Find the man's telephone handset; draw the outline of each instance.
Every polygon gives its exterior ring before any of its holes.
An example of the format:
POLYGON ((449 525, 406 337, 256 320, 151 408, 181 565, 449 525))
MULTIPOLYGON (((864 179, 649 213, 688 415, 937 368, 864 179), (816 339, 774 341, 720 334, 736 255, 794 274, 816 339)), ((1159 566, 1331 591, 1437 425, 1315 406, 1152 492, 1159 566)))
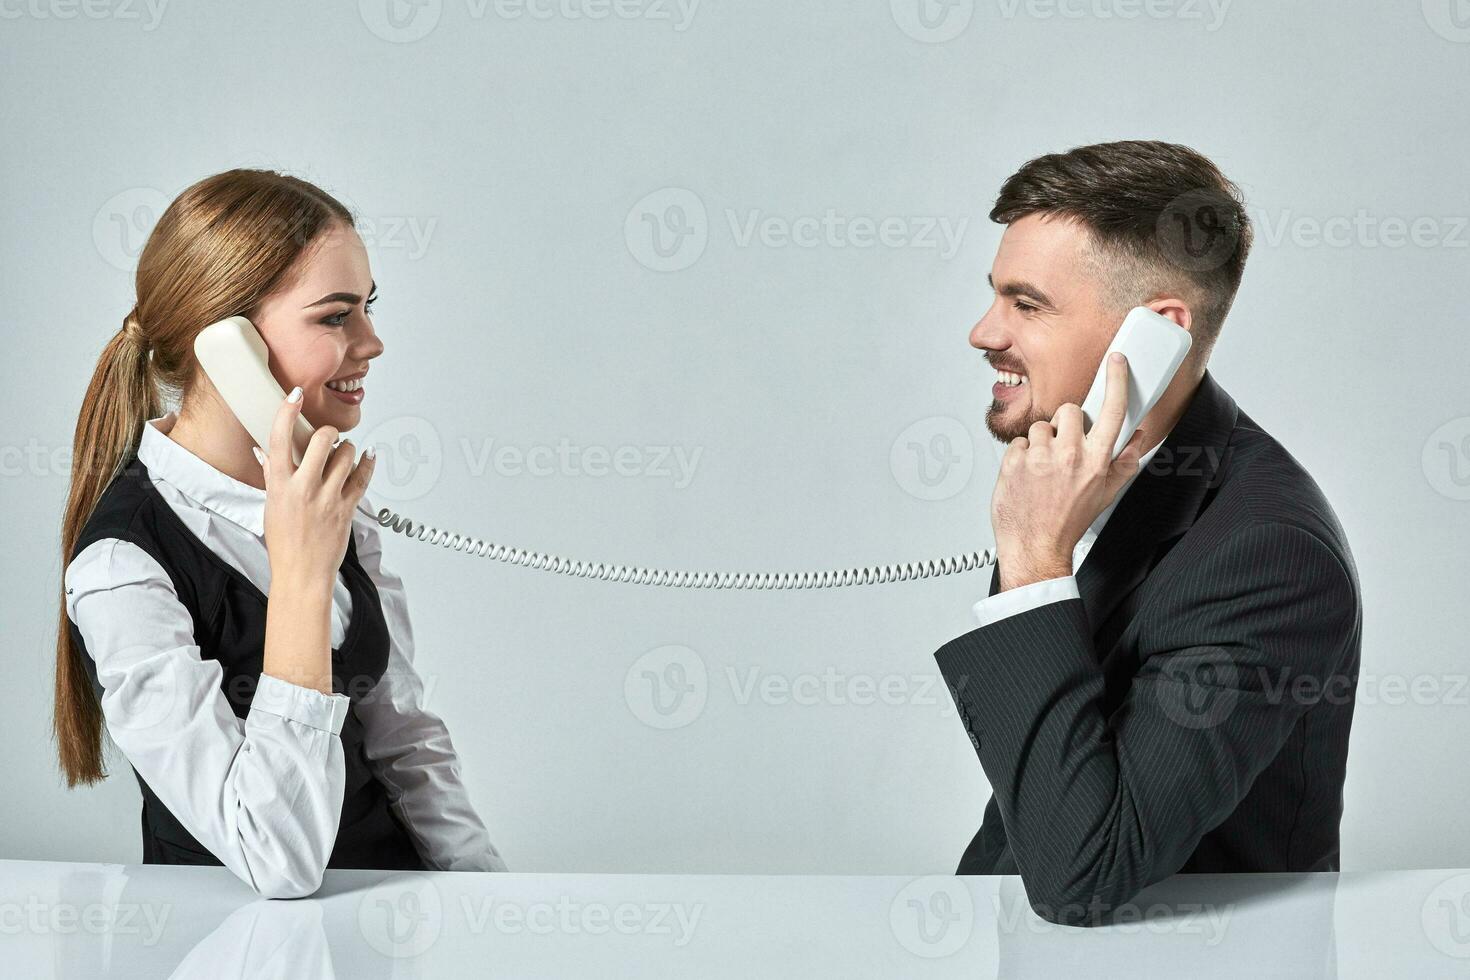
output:
POLYGON ((1135 307, 1129 312, 1103 357, 1092 385, 1081 406, 1089 430, 1095 424, 1104 402, 1108 359, 1113 351, 1122 351, 1128 361, 1128 398, 1124 421, 1110 456, 1117 458, 1144 418, 1157 404, 1189 351, 1192 341, 1190 333, 1166 318, 1145 307, 1135 307))
MULTIPOLYGON (((670 570, 578 561, 538 552, 529 552, 415 523, 384 507, 376 514, 380 525, 429 543, 506 563, 585 578, 626 583, 685 588, 775 590, 824 588, 914 580, 965 572, 995 563, 994 549, 964 553, 947 558, 890 565, 801 572, 733 572, 670 570)), ((1191 334, 1146 307, 1136 307, 1126 316, 1102 360, 1092 386, 1081 406, 1089 429, 1098 417, 1105 397, 1108 354, 1121 350, 1128 359, 1128 393, 1126 415, 1111 456, 1119 454, 1142 420, 1162 396, 1190 348, 1191 334)), ((268 446, 270 429, 285 394, 269 370, 267 348, 250 321, 236 315, 205 328, 195 340, 195 354, 211 381, 254 440, 263 448, 268 446)), ((314 429, 304 417, 298 416, 292 440, 298 463, 314 429)))

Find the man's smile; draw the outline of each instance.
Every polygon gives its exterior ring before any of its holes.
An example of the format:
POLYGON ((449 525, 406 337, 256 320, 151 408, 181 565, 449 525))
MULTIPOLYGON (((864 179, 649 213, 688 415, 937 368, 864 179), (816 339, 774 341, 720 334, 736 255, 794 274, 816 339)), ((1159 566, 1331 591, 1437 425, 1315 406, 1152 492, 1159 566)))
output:
POLYGON ((1007 401, 1018 397, 1024 392, 1029 392, 1029 377, 1025 374, 1004 370, 997 370, 998 379, 992 387, 992 395, 996 400, 1007 401))

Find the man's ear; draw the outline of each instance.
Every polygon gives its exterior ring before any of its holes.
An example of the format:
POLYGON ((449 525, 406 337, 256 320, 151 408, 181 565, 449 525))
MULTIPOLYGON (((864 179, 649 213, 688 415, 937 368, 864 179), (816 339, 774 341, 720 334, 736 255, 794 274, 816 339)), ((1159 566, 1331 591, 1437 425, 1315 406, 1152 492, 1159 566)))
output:
POLYGON ((1169 319, 1184 330, 1192 332, 1192 314, 1188 303, 1180 297, 1162 297, 1144 304, 1151 310, 1169 319))

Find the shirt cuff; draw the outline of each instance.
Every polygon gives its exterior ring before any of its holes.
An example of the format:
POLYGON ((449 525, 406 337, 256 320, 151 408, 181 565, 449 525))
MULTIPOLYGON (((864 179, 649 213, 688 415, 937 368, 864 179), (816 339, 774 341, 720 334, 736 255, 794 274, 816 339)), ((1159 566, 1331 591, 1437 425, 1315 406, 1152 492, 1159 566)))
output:
POLYGON ((985 627, 995 622, 1051 603, 1081 597, 1074 574, 1040 581, 999 593, 981 600, 973 605, 973 612, 979 627, 985 627))
POLYGON ((261 672, 250 711, 264 711, 334 735, 340 735, 350 701, 347 696, 340 694, 324 694, 316 690, 296 685, 277 677, 261 672))

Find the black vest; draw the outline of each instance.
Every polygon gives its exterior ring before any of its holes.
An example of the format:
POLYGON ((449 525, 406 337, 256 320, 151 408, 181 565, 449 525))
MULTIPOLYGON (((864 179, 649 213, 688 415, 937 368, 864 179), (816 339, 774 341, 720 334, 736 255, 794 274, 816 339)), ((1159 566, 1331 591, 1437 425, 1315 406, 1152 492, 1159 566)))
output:
MULTIPOLYGON (((247 718, 263 664, 267 597, 235 567, 209 549, 192 533, 153 485, 146 468, 133 451, 105 491, 82 531, 70 559, 99 539, 118 538, 140 546, 166 570, 181 602, 193 618, 194 638, 203 659, 217 661, 222 668, 221 689, 239 719, 247 718)), ((385 786, 374 777, 364 748, 364 730, 355 707, 381 678, 389 660, 389 635, 375 585, 357 559, 354 537, 349 532, 346 552, 340 569, 351 591, 352 613, 342 646, 331 651, 334 693, 348 695, 350 702, 340 734, 345 760, 344 797, 337 836, 328 868, 426 869, 410 837, 390 807, 385 786)), ((134 769, 142 794, 143 864, 219 865, 223 863, 185 829, 134 769)), ((103 694, 94 663, 74 622, 68 625, 98 698, 103 694)))

